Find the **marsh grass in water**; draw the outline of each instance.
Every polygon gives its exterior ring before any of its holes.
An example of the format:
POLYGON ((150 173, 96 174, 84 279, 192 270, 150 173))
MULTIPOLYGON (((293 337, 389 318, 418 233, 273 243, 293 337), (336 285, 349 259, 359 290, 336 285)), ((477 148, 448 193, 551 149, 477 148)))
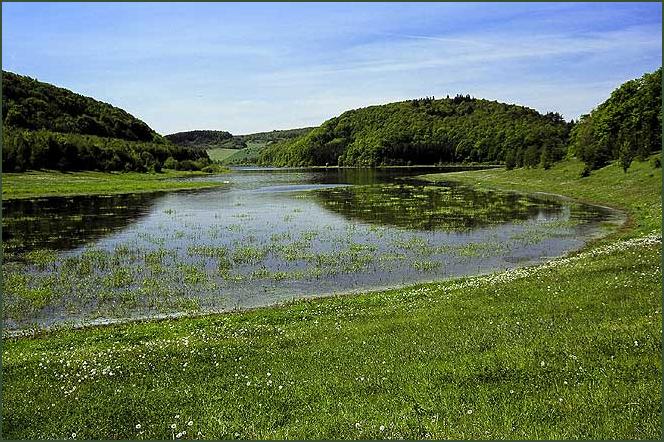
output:
MULTIPOLYGON (((10 207, 6 231, 15 242, 5 246, 11 250, 2 269, 6 281, 4 318, 11 329, 101 318, 118 318, 180 312, 181 306, 208 311, 243 308, 280 303, 298 297, 354 291, 494 270, 557 255, 583 244, 583 238, 597 229, 608 213, 595 213, 592 207, 552 199, 491 191, 476 191, 466 187, 384 183, 336 187, 325 186, 305 191, 283 192, 285 176, 278 176, 278 192, 269 194, 270 179, 262 182, 258 192, 240 187, 234 192, 175 195, 137 199, 143 206, 135 221, 118 232, 98 239, 98 232, 74 220, 79 217, 63 216, 55 224, 51 218, 42 234, 49 235, 59 224, 80 226, 81 239, 64 242, 47 242, 65 250, 43 249, 27 245, 41 242, 38 215, 25 222, 21 210, 39 215, 39 207, 22 201, 10 207)), ((102 204, 82 198, 86 216, 96 208, 111 211, 123 206, 130 207, 137 197, 106 198, 102 204)), ((46 215, 56 213, 56 207, 46 205, 46 215)), ((289 179, 304 179, 301 173, 289 179)))

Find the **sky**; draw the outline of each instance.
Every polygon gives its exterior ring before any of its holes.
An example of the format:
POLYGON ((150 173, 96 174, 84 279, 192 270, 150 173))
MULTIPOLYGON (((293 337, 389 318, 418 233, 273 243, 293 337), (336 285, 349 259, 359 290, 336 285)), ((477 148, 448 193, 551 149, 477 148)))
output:
POLYGON ((427 96, 442 97, 459 93, 531 107, 541 112, 560 112, 567 120, 578 118, 606 99, 612 90, 625 81, 655 70, 662 64, 662 3, 10 3, 2 2, 2 68, 66 88, 118 106, 140 118, 161 134, 197 129, 217 129, 239 134, 316 125, 349 109, 427 96))

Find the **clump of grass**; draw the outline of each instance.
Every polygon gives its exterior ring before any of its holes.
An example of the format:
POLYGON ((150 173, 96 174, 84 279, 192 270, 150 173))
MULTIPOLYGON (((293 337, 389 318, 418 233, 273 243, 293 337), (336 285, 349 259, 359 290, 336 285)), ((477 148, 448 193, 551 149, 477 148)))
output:
POLYGON ((57 259, 57 254, 54 250, 40 249, 29 251, 23 255, 26 261, 36 266, 39 270, 43 271, 50 267, 54 265, 57 259))
POLYGON ((267 249, 263 247, 249 246, 240 246, 234 250, 232 258, 235 263, 250 263, 255 264, 263 260, 267 254, 267 249))
POLYGON ((114 268, 108 276, 103 279, 104 286, 111 288, 122 288, 131 286, 133 284, 134 280, 133 272, 129 269, 120 267, 121 268, 114 268))

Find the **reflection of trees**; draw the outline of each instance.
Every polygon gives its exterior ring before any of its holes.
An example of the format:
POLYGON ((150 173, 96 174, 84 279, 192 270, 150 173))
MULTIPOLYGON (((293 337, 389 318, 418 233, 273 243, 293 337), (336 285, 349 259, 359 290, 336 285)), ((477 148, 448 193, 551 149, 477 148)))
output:
POLYGON ((34 200, 12 200, 3 202, 2 238, 5 252, 17 252, 39 248, 62 250, 72 249, 89 241, 100 238, 129 225, 148 213, 158 195, 145 193, 141 194, 98 196, 58 197, 34 200))
POLYGON ((551 215, 560 213, 562 207, 560 203, 550 199, 528 197, 520 194, 488 191, 481 191, 463 186, 421 186, 392 184, 387 185, 351 186, 319 190, 315 192, 318 202, 328 210, 341 214, 347 218, 369 223, 427 230, 467 230, 517 220, 526 220, 541 214, 551 215))
POLYGON ((364 185, 393 182, 396 179, 437 172, 437 173, 470 170, 485 169, 489 167, 473 166, 449 166, 427 167, 418 167, 398 167, 376 168, 334 168, 323 171, 317 170, 312 180, 315 183, 327 184, 346 183, 344 184, 364 185))

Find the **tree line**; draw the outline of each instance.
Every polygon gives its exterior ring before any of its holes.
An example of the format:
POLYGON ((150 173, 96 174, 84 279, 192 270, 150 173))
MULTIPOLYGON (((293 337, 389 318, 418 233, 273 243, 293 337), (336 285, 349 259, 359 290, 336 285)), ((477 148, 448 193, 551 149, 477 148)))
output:
POLYGON ((662 114, 661 97, 662 67, 654 72, 646 74, 640 78, 626 82, 612 92, 611 96, 590 113, 581 117, 571 133, 570 152, 586 163, 586 175, 591 170, 600 168, 612 161, 619 160, 626 172, 634 158, 643 160, 652 153, 661 149, 662 114))
POLYGON ((5 126, 3 132, 2 164, 4 172, 21 172, 31 169, 51 169, 64 171, 77 170, 159 172, 163 169, 188 170, 203 170, 212 163, 204 150, 184 148, 168 143, 138 142, 112 138, 105 138, 89 135, 56 133, 42 129, 35 131, 13 128, 5 126))

